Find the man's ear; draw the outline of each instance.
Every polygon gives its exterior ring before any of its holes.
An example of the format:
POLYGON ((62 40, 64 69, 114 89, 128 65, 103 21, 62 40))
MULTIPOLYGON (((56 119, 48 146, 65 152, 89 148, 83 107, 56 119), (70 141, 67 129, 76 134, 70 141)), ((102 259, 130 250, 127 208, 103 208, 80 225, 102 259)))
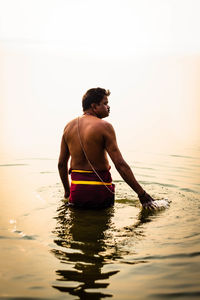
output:
POLYGON ((96 110, 97 104, 96 103, 92 103, 91 106, 92 109, 95 110, 96 110))

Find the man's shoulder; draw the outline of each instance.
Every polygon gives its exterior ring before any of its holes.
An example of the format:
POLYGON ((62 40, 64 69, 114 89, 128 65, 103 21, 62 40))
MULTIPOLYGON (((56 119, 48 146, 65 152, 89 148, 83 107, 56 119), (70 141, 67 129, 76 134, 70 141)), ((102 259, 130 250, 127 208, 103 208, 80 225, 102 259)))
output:
POLYGON ((96 124, 96 126, 92 126, 92 131, 94 131, 97 135, 97 132, 99 136, 103 136, 105 139, 107 136, 111 136, 115 135, 115 132, 113 127, 112 124, 107 121, 100 119, 98 120, 100 121, 95 122, 96 124))
POLYGON ((104 131, 108 130, 113 129, 113 126, 109 122, 102 119, 95 119, 97 120, 93 120, 92 125, 92 127, 98 129, 102 131, 104 131))
MULTIPOLYGON (((100 130, 101 132, 110 131, 114 131, 112 124, 107 121, 106 121, 102 119, 96 118, 92 120, 91 121, 92 128, 98 131, 100 130)), ((70 131, 76 126, 78 119, 79 118, 75 118, 73 119, 67 123, 64 129, 64 132, 65 134, 70 131)))
POLYGON ((67 123, 64 129, 64 132, 68 129, 75 125, 76 121, 77 123, 77 118, 73 119, 67 123))
POLYGON ((112 125, 112 124, 107 121, 103 120, 100 120, 103 122, 101 123, 103 128, 105 128, 105 130, 114 130, 113 126, 112 125))

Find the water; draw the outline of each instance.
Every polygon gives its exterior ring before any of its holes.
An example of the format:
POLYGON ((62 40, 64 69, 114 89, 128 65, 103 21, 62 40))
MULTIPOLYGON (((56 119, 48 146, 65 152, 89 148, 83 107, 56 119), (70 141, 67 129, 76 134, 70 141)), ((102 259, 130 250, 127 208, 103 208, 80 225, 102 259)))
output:
POLYGON ((112 173, 116 188, 116 202, 114 207, 100 211, 93 211, 87 210, 81 211, 67 208, 63 198, 63 190, 58 176, 56 159, 29 157, 14 159, 8 157, 1 161, 0 169, 1 175, 1 219, 0 223, 1 267, 0 299, 100 299, 104 298, 127 299, 199 299, 200 295, 200 237, 199 228, 200 206, 200 185, 199 181, 200 151, 198 147, 192 147, 169 152, 126 151, 127 159, 137 178, 148 192, 154 197, 158 199, 168 198, 171 202, 168 209, 156 211, 147 211, 142 209, 135 194, 131 190, 121 179, 113 167, 112 173))

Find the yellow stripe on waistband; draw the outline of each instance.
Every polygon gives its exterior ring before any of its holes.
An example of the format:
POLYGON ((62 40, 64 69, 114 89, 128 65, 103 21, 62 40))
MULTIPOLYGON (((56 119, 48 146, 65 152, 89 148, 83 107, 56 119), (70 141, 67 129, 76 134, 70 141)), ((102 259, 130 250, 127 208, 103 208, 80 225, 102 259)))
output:
POLYGON ((72 184, 76 184, 91 185, 112 185, 112 183, 103 182, 97 181, 76 181, 72 180, 71 182, 72 184))
POLYGON ((93 173, 93 171, 81 170, 71 170, 71 172, 82 173, 93 173))

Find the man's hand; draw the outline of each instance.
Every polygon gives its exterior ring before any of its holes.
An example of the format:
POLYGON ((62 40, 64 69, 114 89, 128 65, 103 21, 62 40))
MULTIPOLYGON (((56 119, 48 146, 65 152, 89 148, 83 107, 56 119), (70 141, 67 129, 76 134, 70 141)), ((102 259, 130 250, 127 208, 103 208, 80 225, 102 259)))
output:
POLYGON ((138 196, 141 203, 143 207, 143 208, 156 209, 157 205, 154 203, 154 199, 147 193, 146 194, 145 190, 143 194, 138 196))

